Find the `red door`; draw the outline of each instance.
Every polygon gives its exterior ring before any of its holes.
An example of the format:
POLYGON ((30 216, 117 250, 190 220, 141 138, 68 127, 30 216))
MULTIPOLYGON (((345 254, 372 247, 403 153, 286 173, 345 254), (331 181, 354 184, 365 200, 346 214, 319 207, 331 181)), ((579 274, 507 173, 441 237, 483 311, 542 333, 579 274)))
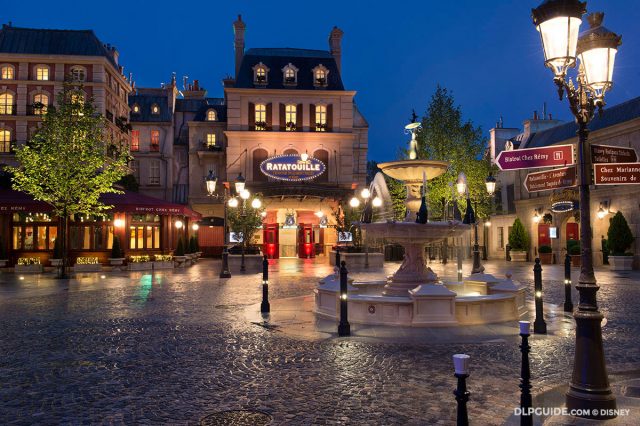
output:
POLYGON ((551 239, 549 233, 550 224, 538 224, 538 248, 542 246, 551 246, 551 239))
POLYGON ((298 254, 300 258, 311 258, 315 257, 314 238, 312 224, 299 224, 298 249, 298 254))
POLYGON ((263 252, 271 259, 278 259, 279 256, 278 232, 279 228, 278 223, 273 223, 269 224, 265 224, 263 230, 263 252))
POLYGON ((576 223, 567 223, 566 226, 566 241, 573 240, 579 241, 579 225, 576 223))

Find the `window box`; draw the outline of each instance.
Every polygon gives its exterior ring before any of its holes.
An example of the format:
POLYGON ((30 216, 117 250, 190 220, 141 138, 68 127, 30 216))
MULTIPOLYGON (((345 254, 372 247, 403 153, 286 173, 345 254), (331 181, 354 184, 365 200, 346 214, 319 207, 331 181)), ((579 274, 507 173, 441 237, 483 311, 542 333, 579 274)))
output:
POLYGON ((123 266, 125 259, 126 258, 108 258, 108 259, 110 266, 123 266))
POLYGON ((152 270, 153 265, 151 261, 150 256, 146 255, 137 255, 133 256, 130 256, 128 264, 128 271, 137 271, 152 270))
POLYGON ((264 121, 256 121, 255 124, 255 130, 258 131, 265 131, 267 128, 267 123, 264 121))
POLYGON ((19 258, 17 263, 14 269, 16 273, 43 273, 43 267, 40 262, 40 258, 19 258))
POLYGON ((172 255, 155 255, 154 258, 153 265, 153 269, 172 269, 174 268, 174 264, 173 257, 172 255))
POLYGON ((317 131, 326 131, 327 129, 327 124, 325 123, 315 123, 316 132, 317 131))
POLYGON ((287 131, 296 131, 297 129, 296 123, 292 122, 288 122, 287 121, 286 126, 287 131))

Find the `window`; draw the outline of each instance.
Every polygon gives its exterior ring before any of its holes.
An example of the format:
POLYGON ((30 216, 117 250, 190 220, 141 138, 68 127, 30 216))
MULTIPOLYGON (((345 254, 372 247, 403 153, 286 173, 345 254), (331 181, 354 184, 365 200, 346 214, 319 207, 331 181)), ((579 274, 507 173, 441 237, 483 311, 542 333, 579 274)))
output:
POLYGON ((315 105, 315 125, 316 131, 326 131, 327 127, 327 107, 324 105, 315 105))
POLYGON ((11 131, 6 129, 0 129, 0 153, 10 153, 11 151, 11 131))
POLYGON ((132 109, 132 113, 137 114, 141 113, 140 112, 140 107, 137 103, 133 105, 132 109))
POLYGON ((286 105, 285 110, 285 121, 286 131, 296 131, 297 114, 297 110, 296 105, 286 105))
POLYGON ((130 149, 133 153, 139 151, 139 146, 140 134, 139 130, 132 130, 131 135, 131 144, 130 149))
POLYGON ((132 217, 130 229, 130 240, 129 249, 159 249, 161 245, 160 242, 160 217, 157 215, 133 215, 132 217))
POLYGON ((57 227, 53 225, 51 217, 45 213, 14 213, 12 216, 12 248, 15 250, 53 250, 55 239, 57 235, 57 227))
POLYGON ((209 121, 215 121, 217 120, 216 111, 212 109, 211 109, 207 111, 206 120, 209 121))
POLYGON ((262 173, 261 168, 261 163, 268 158, 268 153, 265 149, 259 148, 253 151, 252 159, 253 181, 256 182, 267 182, 268 179, 266 175, 262 173))
POLYGON ((5 115, 13 115, 15 109, 13 104, 14 102, 14 98, 13 94, 6 92, 0 94, 0 115, 4 114, 5 115))
POLYGON ((314 77, 314 85, 323 87, 327 85, 327 77, 329 72, 327 68, 322 65, 319 65, 312 70, 314 77))
POLYGON ((86 71, 84 67, 78 66, 73 66, 70 72, 72 81, 77 82, 82 82, 86 81, 86 71))
POLYGON ((82 105, 84 104, 85 100, 85 96, 84 92, 80 91, 73 91, 70 95, 70 99, 71 103, 82 105))
POLYGON ((151 107, 151 113, 155 115, 161 114, 160 113, 160 109, 158 105, 154 103, 151 107))
POLYGON ((129 166, 132 172, 132 173, 136 180, 136 182, 140 182, 140 172, 139 161, 135 160, 134 160, 130 162, 129 166))
POLYGON ((49 67, 45 65, 37 65, 35 68, 35 74, 36 80, 43 81, 48 81, 49 79, 49 67))
POLYGON ((315 179, 315 182, 328 182, 330 173, 329 168, 329 152, 323 149, 319 149, 313 153, 313 157, 318 160, 325 164, 326 168, 324 173, 322 173, 319 177, 315 179))
POLYGON ((298 155, 298 151, 296 149, 290 148, 288 149, 287 149, 282 153, 285 155, 298 155))
POLYGON ((269 70, 264 64, 260 63, 253 67, 254 73, 254 83, 256 84, 263 85, 267 84, 268 80, 268 72, 269 70))
POLYGON ((151 133, 151 141, 150 150, 153 152, 159 152, 160 144, 160 132, 157 130, 152 130, 151 133))
POLYGON ((502 249, 503 247, 504 249, 504 227, 497 227, 497 239, 498 247, 502 249))
POLYGON ((46 114, 49 102, 49 97, 45 94, 36 94, 33 99, 34 103, 33 108, 33 113, 36 115, 41 115, 46 114))
POLYGON ((11 65, 2 65, 0 69, 0 76, 2 80, 13 80, 15 77, 15 68, 11 65))
POLYGON ((285 85, 295 85, 297 82, 297 76, 298 68, 297 68, 290 63, 282 69, 283 73, 283 81, 285 85))
POLYGON ((267 109, 265 104, 256 104, 255 107, 255 126, 256 130, 266 130, 266 117, 267 109))
POLYGON ((206 147, 208 148, 212 148, 216 146, 216 134, 214 133, 208 133, 210 134, 206 134, 206 147))
POLYGON ((150 162, 149 173, 149 185, 159 185, 160 183, 160 165, 159 161, 155 160, 157 161, 152 161, 150 162))

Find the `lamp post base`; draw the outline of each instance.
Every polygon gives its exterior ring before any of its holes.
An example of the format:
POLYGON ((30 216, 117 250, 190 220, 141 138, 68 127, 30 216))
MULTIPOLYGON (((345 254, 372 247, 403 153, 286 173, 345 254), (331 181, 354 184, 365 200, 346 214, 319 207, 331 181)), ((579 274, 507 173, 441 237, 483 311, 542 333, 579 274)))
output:
POLYGON ((231 278, 231 274, 228 267, 228 252, 226 247, 225 247, 222 254, 222 269, 219 276, 221 278, 231 278))

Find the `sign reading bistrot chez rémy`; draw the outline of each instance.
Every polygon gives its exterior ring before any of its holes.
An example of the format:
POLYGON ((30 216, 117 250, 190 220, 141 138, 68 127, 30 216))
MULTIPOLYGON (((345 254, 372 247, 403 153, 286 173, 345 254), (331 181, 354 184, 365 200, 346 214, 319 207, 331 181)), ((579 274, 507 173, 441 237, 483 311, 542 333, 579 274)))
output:
POLYGON ((260 166, 262 173, 269 177, 274 179, 294 182, 301 181, 311 180, 316 178, 326 171, 326 165, 320 160, 310 157, 306 161, 302 160, 301 155, 280 155, 269 158, 263 161, 260 166))

